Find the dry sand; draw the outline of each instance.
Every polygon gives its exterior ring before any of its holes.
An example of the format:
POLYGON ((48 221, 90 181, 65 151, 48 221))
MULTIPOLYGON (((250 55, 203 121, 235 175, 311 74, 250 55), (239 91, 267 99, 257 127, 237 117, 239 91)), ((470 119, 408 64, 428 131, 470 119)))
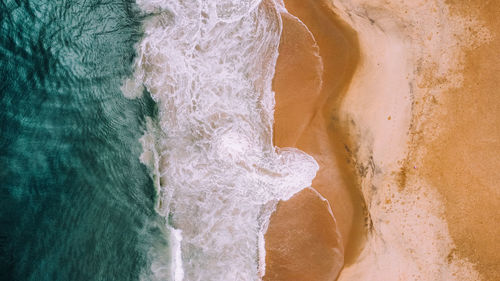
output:
POLYGON ((451 236, 456 246, 453 250, 452 254, 462 258, 467 258, 474 263, 483 280, 500 280, 500 196, 500 15, 500 1, 450 1, 451 10, 464 17, 472 12, 477 13, 477 17, 482 20, 493 36, 491 41, 465 53, 463 76, 463 83, 461 87, 452 89, 437 100, 438 104, 434 118, 425 129, 424 134, 435 126, 440 128, 436 138, 429 142, 422 139, 421 145, 427 148, 423 158, 422 171, 416 175, 426 179, 443 197, 446 218, 451 236))
POLYGON ((280 203, 266 234, 267 265, 265 280, 335 280, 335 270, 341 260, 332 249, 339 236, 333 229, 338 226, 346 258, 346 264, 338 280, 500 280, 500 228, 496 224, 500 219, 500 125, 500 38, 500 1, 426 1, 338 0, 329 5, 327 1, 285 1, 287 10, 301 20, 284 14, 284 28, 274 85, 276 100, 275 144, 279 146, 295 146, 314 156, 321 168, 312 186, 330 203, 336 221, 331 220, 324 202, 310 190, 303 191, 287 202, 280 203), (302 234, 290 235, 292 229, 300 230, 302 234))

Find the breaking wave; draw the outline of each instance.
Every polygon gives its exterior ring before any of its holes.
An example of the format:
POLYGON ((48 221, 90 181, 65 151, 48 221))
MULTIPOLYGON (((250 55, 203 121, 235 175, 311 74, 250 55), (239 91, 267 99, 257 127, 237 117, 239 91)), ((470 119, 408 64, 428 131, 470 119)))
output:
POLYGON ((278 200, 286 200, 300 190, 309 186, 319 167, 312 157, 296 149, 275 147, 272 142, 273 115, 275 102, 271 84, 274 73, 282 27, 279 11, 283 7, 272 1, 180 1, 156 1, 138 0, 137 4, 146 16, 143 25, 145 35, 137 47, 134 76, 125 82, 123 89, 126 96, 133 97, 140 95, 144 86, 157 104, 159 113, 156 120, 149 120, 149 126, 141 141, 144 151, 140 159, 150 167, 158 192, 157 211, 164 216, 172 232, 170 260, 167 267, 164 263, 157 263, 152 279, 189 280, 258 280, 265 272, 264 234, 270 217, 278 200))

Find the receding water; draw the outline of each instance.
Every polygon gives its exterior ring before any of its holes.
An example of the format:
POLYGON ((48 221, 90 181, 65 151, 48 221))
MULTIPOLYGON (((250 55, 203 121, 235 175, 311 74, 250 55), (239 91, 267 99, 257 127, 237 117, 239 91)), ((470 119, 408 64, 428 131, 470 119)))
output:
POLYGON ((265 270, 264 233, 275 204, 310 185, 319 166, 312 157, 296 149, 277 149, 272 142, 274 95, 271 89, 282 26, 279 10, 283 8, 277 1, 244 0, 198 1, 84 1, 4 1, 0 2, 0 91, 0 182, 1 186, 0 275, 2 280, 179 280, 191 281, 258 280, 265 270))
POLYGON ((134 75, 123 85, 126 96, 134 97, 144 85, 158 105, 158 116, 149 123, 147 132, 142 139, 144 153, 141 158, 152 170, 159 196, 158 212, 168 219, 176 234, 171 244, 178 246, 173 260, 177 268, 154 267, 163 270, 154 277, 163 280, 167 277, 192 281, 215 281, 230 280, 255 281, 265 273, 265 246, 264 236, 270 216, 278 200, 286 200, 301 189, 310 186, 319 166, 312 157, 294 148, 278 149, 272 144, 272 126, 274 119, 274 94, 271 87, 274 74, 282 26, 279 3, 271 0, 169 1, 141 0, 137 2, 142 12, 150 16, 143 23, 145 35, 137 46, 134 75))

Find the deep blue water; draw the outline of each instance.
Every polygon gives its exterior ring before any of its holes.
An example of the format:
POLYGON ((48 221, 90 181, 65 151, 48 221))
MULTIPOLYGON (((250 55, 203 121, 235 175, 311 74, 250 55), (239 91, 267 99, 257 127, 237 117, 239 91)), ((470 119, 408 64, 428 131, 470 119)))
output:
POLYGON ((123 79, 131 73, 134 50, 133 45, 141 38, 140 19, 132 1, 106 0, 0 0, 0 280, 139 280, 141 274, 151 266, 148 251, 167 245, 162 232, 164 223, 154 210, 155 191, 146 167, 139 162, 141 147, 138 141, 144 130, 144 117, 154 115, 155 109, 154 102, 146 95, 142 99, 130 100, 123 97, 120 88, 123 79))

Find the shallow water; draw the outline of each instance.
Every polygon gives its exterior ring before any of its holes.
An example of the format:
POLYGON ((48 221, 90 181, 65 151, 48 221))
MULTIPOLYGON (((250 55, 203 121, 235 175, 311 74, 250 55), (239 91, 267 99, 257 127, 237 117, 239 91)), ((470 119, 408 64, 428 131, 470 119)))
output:
POLYGON ((135 3, 128 1, 30 1, 20 4, 15 1, 1 1, 0 6, 0 72, 4 78, 1 82, 0 142, 1 226, 1 280, 258 280, 265 272, 264 233, 277 200, 287 199, 310 184, 319 166, 312 157, 296 149, 277 149, 272 142, 274 95, 271 88, 281 31, 280 5, 272 1, 153 1, 139 0, 135 3))
POLYGON ((140 96, 143 85, 158 105, 159 111, 158 118, 151 119, 148 130, 142 139, 144 152, 141 158, 151 169, 159 195, 158 212, 169 219, 169 224, 179 236, 172 240, 180 245, 176 267, 154 267, 153 271, 161 270, 154 278, 163 279, 168 277, 189 280, 258 280, 265 270, 264 233, 277 200, 285 200, 310 184, 319 166, 312 157, 294 148, 278 149, 272 144, 272 126, 274 119, 274 94, 271 89, 282 26, 278 3, 271 1, 221 2, 139 1, 139 7, 149 17, 144 22, 145 36, 137 46, 137 56, 134 75, 124 85, 125 96, 131 97, 140 96))

